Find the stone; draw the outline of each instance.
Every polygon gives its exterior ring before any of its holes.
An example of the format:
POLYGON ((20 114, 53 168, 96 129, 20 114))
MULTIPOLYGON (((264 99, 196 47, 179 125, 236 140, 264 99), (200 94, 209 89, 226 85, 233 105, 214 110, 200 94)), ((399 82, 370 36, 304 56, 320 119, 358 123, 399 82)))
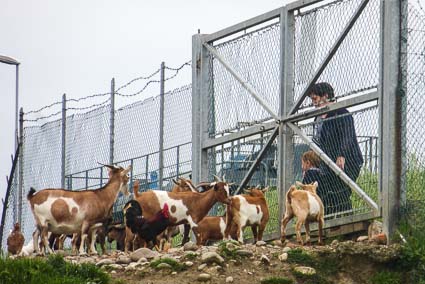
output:
POLYGON ((256 244, 256 246, 265 246, 268 244, 266 242, 261 240, 262 241, 257 241, 256 244))
POLYGON ((267 256, 263 254, 260 259, 263 264, 268 265, 270 264, 270 260, 267 256))
POLYGON ((104 259, 100 260, 100 261, 96 263, 96 266, 110 265, 116 263, 111 259, 104 259))
POLYGON ((246 250, 242 249, 237 251, 236 250, 236 254, 243 257, 249 257, 253 256, 253 252, 249 250, 246 250))
POLYGON ((153 251, 147 248, 141 248, 137 250, 129 254, 131 255, 129 256, 131 260, 136 262, 137 261, 141 258, 151 259, 159 256, 159 253, 155 251, 153 251))
POLYGON ((130 264, 132 261, 129 257, 125 256, 118 256, 117 260, 116 258, 116 263, 119 264, 130 264))
POLYGON ((160 263, 155 267, 160 270, 172 269, 172 266, 170 264, 166 263, 160 263))
POLYGON ((283 253, 287 253, 292 249, 289 247, 284 247, 282 250, 283 253))
POLYGON ((234 280, 232 276, 230 276, 226 278, 225 282, 228 283, 233 283, 234 280))
POLYGON ((201 262, 204 263, 216 263, 220 265, 224 263, 224 259, 217 253, 215 252, 206 252, 201 255, 201 262))
POLYGON ((184 266, 191 267, 195 264, 194 263, 190 261, 187 261, 183 263, 186 265, 184 266))
POLYGON ((116 263, 108 265, 106 265, 110 268, 116 270, 122 270, 123 268, 123 266, 119 264, 114 264, 116 263))
POLYGON ((200 275, 199 273, 197 280, 203 282, 209 281, 211 279, 211 275, 206 273, 201 273, 200 275))
POLYGON ((287 254, 286 252, 278 256, 278 259, 283 262, 286 261, 287 261, 288 257, 288 252, 287 254))
POLYGON ((190 241, 186 243, 185 243, 183 247, 183 250, 186 251, 196 251, 198 248, 198 246, 194 243, 190 241))
POLYGON ((314 275, 316 274, 316 270, 314 268, 303 266, 298 266, 294 268, 294 271, 298 272, 304 275, 314 275))
POLYGON ((199 270, 197 271, 201 271, 207 267, 207 265, 208 264, 204 263, 200 265, 199 265, 197 269, 199 270))

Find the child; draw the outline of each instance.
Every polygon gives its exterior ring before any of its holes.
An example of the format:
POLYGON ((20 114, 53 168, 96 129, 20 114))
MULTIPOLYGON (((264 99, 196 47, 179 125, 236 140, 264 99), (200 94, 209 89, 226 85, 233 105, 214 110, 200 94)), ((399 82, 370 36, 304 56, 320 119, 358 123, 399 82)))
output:
POLYGON ((310 184, 317 181, 318 185, 316 192, 323 202, 326 209, 326 207, 323 198, 323 185, 321 185, 322 178, 322 174, 319 168, 320 162, 321 161, 319 157, 316 153, 310 150, 302 154, 301 163, 303 173, 303 177, 302 184, 310 184))

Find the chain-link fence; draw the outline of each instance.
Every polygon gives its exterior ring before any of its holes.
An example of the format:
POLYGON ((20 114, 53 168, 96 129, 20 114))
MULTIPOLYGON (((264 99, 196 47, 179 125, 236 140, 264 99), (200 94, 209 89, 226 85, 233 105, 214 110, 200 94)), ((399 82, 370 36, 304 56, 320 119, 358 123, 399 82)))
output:
MULTIPOLYGON (((145 77, 139 77, 115 89, 115 80, 111 81, 111 92, 92 95, 78 99, 67 99, 65 94, 61 101, 34 111, 21 112, 21 133, 22 149, 19 163, 14 172, 14 178, 9 189, 4 211, 2 238, 2 248, 5 249, 6 240, 13 223, 20 220, 22 231, 28 243, 35 228, 33 216, 25 197, 31 186, 38 190, 46 188, 65 188, 71 190, 98 189, 106 184, 108 177, 106 169, 97 163, 107 164, 112 163, 124 166, 132 165, 130 187, 135 179, 140 179, 142 189, 170 189, 172 183, 171 179, 182 175, 189 176, 191 168, 191 86, 187 85, 161 94, 161 84, 166 87, 174 80, 184 81, 190 73, 190 64, 186 63, 177 68, 162 66, 164 77, 160 77, 160 69, 145 77), (160 137, 160 120, 164 121, 164 137, 160 137), (163 98, 164 116, 160 114, 161 98, 163 98), (159 163, 161 154, 163 158, 163 167, 159 163), (161 170, 163 174, 162 180, 158 180, 161 170), (161 142, 163 153, 159 153, 161 142), (22 200, 19 198, 22 189, 22 200)), ((119 196, 114 206, 113 218, 117 221, 122 221, 122 207, 130 197, 119 196)))
MULTIPOLYGON (((28 240, 34 228, 33 218, 24 197, 31 185, 37 189, 62 186, 75 190, 99 188, 107 182, 107 174, 97 162, 132 166, 131 180, 140 179, 142 190, 171 188, 173 177, 193 175, 194 181, 210 180, 214 173, 233 183, 232 194, 239 193, 246 186, 270 186, 266 196, 271 214, 265 239, 278 235, 285 191, 296 180, 306 179, 307 168, 303 168, 303 154, 311 150, 320 157, 316 167, 320 172, 320 194, 326 206, 327 228, 384 216, 386 208, 380 201, 388 197, 387 178, 382 174, 389 172, 384 157, 392 155, 383 145, 385 135, 391 136, 394 132, 388 132, 383 104, 391 94, 384 93, 385 53, 389 47, 384 45, 385 22, 384 1, 372 0, 339 0, 314 3, 299 1, 210 35, 195 35, 195 55, 192 59, 195 82, 158 95, 158 90, 187 69, 188 62, 178 68, 162 67, 148 76, 137 78, 118 88, 111 82, 111 92, 94 95, 77 100, 64 100, 41 109, 23 114, 21 164, 10 188, 5 213, 2 248, 11 225, 21 216, 24 234, 28 240), (333 88, 332 97, 327 89, 328 102, 322 106, 309 97, 317 82, 328 82, 333 88), (21 212, 19 194, 21 188, 24 195, 21 212), (341 165, 341 157, 345 158, 345 166, 341 165), (160 78, 163 70, 167 76, 160 78)), ((423 198, 424 166, 421 123, 423 118, 420 96, 424 86, 425 58, 424 54, 425 22, 423 8, 413 0, 401 6, 402 25, 400 44, 401 57, 398 63, 402 70, 398 89, 402 99, 402 127, 398 127, 402 138, 401 202, 409 208, 423 198)), ((114 207, 114 220, 122 219, 121 207, 128 199, 120 195, 114 207)), ((217 205, 211 213, 220 213, 224 210, 217 205)))
POLYGON ((412 0, 407 2, 404 6, 402 27, 401 34, 401 74, 402 78, 400 88, 400 95, 402 99, 402 131, 401 129, 403 158, 401 181, 403 186, 407 190, 401 194, 402 218, 419 231, 423 231, 423 225, 425 221, 425 191, 424 187, 425 181, 425 165, 424 138, 423 124, 425 120, 424 112, 425 102, 423 98, 425 89, 425 13, 424 8, 419 1, 412 0))

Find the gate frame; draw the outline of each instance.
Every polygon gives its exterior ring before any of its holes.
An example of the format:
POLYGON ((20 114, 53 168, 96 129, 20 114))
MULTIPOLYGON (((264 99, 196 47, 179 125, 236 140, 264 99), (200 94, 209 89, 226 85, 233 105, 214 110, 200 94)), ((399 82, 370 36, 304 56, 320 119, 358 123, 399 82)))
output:
POLYGON ((220 145, 267 131, 274 130, 271 138, 260 153, 238 188, 238 192, 244 187, 261 159, 261 153, 265 152, 273 140, 273 135, 278 137, 278 165, 279 221, 284 211, 284 194, 290 185, 291 178, 290 168, 294 155, 292 148, 292 134, 296 134, 306 141, 333 171, 372 208, 372 212, 344 217, 327 221, 326 227, 330 227, 382 217, 385 234, 390 237, 395 231, 395 225, 398 219, 398 196, 400 196, 400 160, 400 148, 401 142, 400 135, 396 130, 400 119, 396 115, 400 109, 397 98, 399 71, 399 46, 390 44, 399 40, 400 18, 400 0, 380 0, 381 23, 380 32, 380 58, 378 90, 339 102, 324 108, 299 113, 295 113, 307 95, 307 90, 315 83, 370 0, 363 0, 317 70, 298 100, 293 103, 293 63, 294 13, 304 7, 321 2, 317 0, 300 0, 208 35, 197 34, 192 37, 192 177, 195 183, 208 179, 208 150, 220 145), (353 181, 310 140, 293 122, 304 120, 335 109, 357 105, 378 100, 379 124, 379 142, 380 164, 378 188, 378 204, 368 197, 358 185, 353 181), (213 42, 276 18, 280 19, 280 97, 278 114, 258 95, 254 88, 241 77, 220 55, 213 46, 213 42), (210 54, 222 65, 271 116, 275 121, 258 124, 241 131, 216 138, 209 138, 209 134, 214 132, 208 125, 208 100, 214 96, 208 92, 212 89, 207 84, 212 61, 210 54), (387 136, 391 139, 380 139, 387 136))

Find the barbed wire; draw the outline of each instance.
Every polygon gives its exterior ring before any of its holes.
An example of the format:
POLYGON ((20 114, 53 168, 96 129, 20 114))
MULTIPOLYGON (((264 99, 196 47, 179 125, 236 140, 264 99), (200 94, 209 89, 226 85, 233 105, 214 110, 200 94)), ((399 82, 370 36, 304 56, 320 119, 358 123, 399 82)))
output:
POLYGON ((141 80, 147 80, 151 78, 160 72, 161 69, 160 68, 154 72, 150 75, 146 77, 139 77, 132 80, 120 87, 115 91, 117 92, 122 89, 128 87, 128 86, 136 81, 141 80))
POLYGON ((91 109, 97 107, 102 106, 109 102, 111 100, 110 97, 108 99, 100 103, 91 105, 92 106, 84 107, 72 107, 65 109, 68 110, 84 110, 91 109))
POLYGON ((178 68, 174 68, 166 66, 165 65, 165 69, 169 70, 178 71, 185 67, 186 66, 191 66, 191 60, 188 61, 184 63, 179 67, 178 68))
POLYGON ((29 111, 24 114, 30 114, 37 113, 43 110, 54 106, 54 105, 61 104, 62 104, 62 101, 58 102, 56 102, 49 105, 43 107, 37 110, 29 111))
POLYGON ((83 100, 85 100, 91 98, 100 97, 108 95, 112 95, 111 94, 110 92, 107 93, 95 94, 80 98, 76 99, 68 99, 65 101, 70 102, 79 102, 83 100))
POLYGON ((55 116, 62 113, 62 110, 61 110, 57 112, 49 115, 48 116, 44 116, 34 119, 23 119, 23 121, 30 122, 36 122, 38 121, 47 119, 55 116))

